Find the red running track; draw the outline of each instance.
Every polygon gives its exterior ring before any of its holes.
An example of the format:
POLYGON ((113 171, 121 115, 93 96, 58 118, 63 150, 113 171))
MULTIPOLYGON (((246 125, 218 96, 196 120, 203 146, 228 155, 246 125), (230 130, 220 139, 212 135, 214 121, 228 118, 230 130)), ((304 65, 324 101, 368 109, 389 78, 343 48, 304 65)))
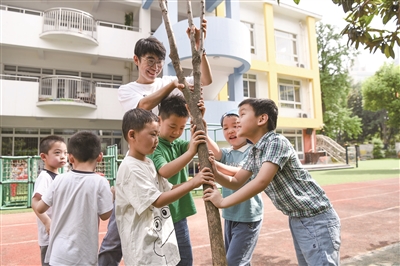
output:
MULTIPOLYGON (((400 178, 363 182, 324 186, 325 191, 332 202, 341 219, 342 231, 341 259, 347 259, 391 244, 400 242, 399 209, 399 201, 400 178)), ((0 251, 0 265, 12 266, 17 265, 40 265, 39 248, 37 242, 36 216, 31 212, 8 214, 1 214, 0 219, 1 236, 0 251)), ((288 219, 280 211, 276 210, 267 196, 263 192, 264 206, 264 214, 263 225, 257 245, 253 256, 252 265, 297 265, 297 262, 288 225, 288 219)), ((207 222, 203 200, 199 198, 195 200, 198 213, 188 219, 194 256, 194 265, 212 265, 207 222)), ((107 227, 107 221, 100 224, 100 241, 104 237, 107 227)))

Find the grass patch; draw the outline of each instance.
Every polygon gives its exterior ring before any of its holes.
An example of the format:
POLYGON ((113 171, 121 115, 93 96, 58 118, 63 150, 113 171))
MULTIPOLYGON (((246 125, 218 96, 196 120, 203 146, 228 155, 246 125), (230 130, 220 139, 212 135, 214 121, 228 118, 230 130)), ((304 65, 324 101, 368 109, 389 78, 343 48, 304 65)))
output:
POLYGON ((396 159, 378 159, 376 160, 360 161, 358 167, 359 168, 333 170, 317 171, 311 171, 312 177, 322 186, 326 185, 337 184, 375 180, 394 178, 399 178, 400 174, 400 160, 396 159))
MULTIPOLYGON (((322 186, 327 185, 339 184, 355 182, 361 182, 373 180, 386 179, 400 177, 400 159, 375 159, 377 160, 360 161, 358 164, 358 168, 355 167, 350 169, 329 170, 319 171, 310 171, 311 176, 316 180, 318 184, 322 186)), ((202 190, 195 191, 191 191, 193 197, 196 198, 202 197, 203 193, 202 190)))
POLYGON ((27 212, 33 212, 33 209, 31 208, 15 208, 13 209, 6 209, 0 210, 0 213, 1 215, 6 214, 24 213, 27 212))

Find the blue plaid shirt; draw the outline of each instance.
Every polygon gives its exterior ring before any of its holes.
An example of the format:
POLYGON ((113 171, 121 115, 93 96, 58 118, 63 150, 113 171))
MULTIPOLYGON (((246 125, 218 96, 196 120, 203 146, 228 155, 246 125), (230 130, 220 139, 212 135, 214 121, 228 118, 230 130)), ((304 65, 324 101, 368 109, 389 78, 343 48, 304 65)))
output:
POLYGON ((269 162, 278 165, 279 169, 268 186, 264 191, 269 196, 276 208, 280 210, 285 214, 292 217, 310 217, 319 214, 332 207, 332 206, 324 191, 311 176, 302 166, 298 158, 297 154, 289 140, 283 136, 272 131, 268 132, 257 142, 249 153, 247 160, 243 167, 243 169, 253 172, 253 176, 257 176, 261 167, 264 162, 269 162))

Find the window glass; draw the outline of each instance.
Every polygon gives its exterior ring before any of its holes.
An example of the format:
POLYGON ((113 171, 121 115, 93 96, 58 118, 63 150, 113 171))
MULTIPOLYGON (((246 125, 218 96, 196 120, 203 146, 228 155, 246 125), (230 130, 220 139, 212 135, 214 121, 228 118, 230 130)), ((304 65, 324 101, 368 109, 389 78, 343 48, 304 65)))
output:
POLYGON ((252 23, 242 21, 243 24, 246 25, 249 30, 250 36, 250 45, 251 53, 254 54, 255 54, 255 41, 254 28, 254 24, 252 23))
POLYGON ((243 74, 243 94, 245 98, 256 98, 256 77, 258 77, 254 74, 243 74))
POLYGON ((51 133, 51 129, 40 129, 40 134, 50 135, 51 133))
POLYGON ((11 137, 2 137, 1 140, 1 155, 4 156, 12 156, 12 150, 13 138, 11 137))
POLYGON ((54 129, 54 134, 57 135, 72 135, 78 131, 75 129, 54 129))
POLYGON ((38 155, 38 139, 37 137, 33 138, 29 137, 15 137, 14 144, 14 156, 29 156, 38 155))
POLYGON ((289 140, 293 147, 297 152, 298 158, 302 160, 304 157, 303 141, 302 130, 288 129, 280 130, 282 129, 277 129, 276 132, 283 135, 289 140))
POLYGON ((276 58, 278 63, 284 64, 295 65, 298 61, 297 35, 295 34, 284 32, 279 30, 275 30, 275 36, 276 54, 276 58))
POLYGON ((53 74, 53 70, 51 69, 42 69, 42 74, 51 75, 53 74))
POLYGON ((39 132, 39 130, 38 129, 30 128, 16 128, 15 130, 15 134, 38 134, 39 132))
POLYGON ((39 73, 41 73, 41 69, 40 68, 26 67, 19 66, 18 68, 18 72, 33 73, 41 74, 39 73))
POLYGON ((113 131, 113 135, 116 136, 122 136, 122 131, 118 130, 117 131, 113 131))
POLYGON ((1 131, 2 134, 12 134, 13 132, 13 128, 2 128, 1 131))
POLYGON ((279 89, 279 106, 283 108, 300 109, 302 109, 301 100, 301 92, 300 90, 301 86, 299 81, 295 81, 287 79, 278 79, 279 89))
POLYGON ((75 76, 79 76, 79 72, 73 71, 60 70, 56 70, 56 75, 62 75, 75 76))

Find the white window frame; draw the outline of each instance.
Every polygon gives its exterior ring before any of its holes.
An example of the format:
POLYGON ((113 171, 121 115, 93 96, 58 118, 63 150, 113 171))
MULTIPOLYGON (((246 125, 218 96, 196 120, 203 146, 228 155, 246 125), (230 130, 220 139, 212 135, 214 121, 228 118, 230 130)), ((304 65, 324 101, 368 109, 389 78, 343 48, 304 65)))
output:
POLYGON ((243 93, 244 99, 251 98, 256 98, 257 94, 257 75, 255 74, 250 74, 247 73, 243 74, 243 93))
POLYGON ((288 108, 297 110, 301 110, 302 109, 301 94, 301 81, 297 80, 294 80, 286 78, 278 78, 279 103, 280 108, 288 108))
POLYGON ((290 141, 297 153, 298 157, 301 161, 305 159, 304 146, 303 138, 303 134, 301 129, 277 129, 276 132, 283 135, 290 141))
POLYGON ((250 49, 252 54, 254 54, 256 53, 255 42, 254 24, 255 23, 245 22, 247 21, 242 21, 242 23, 246 25, 250 32, 250 49))
POLYGON ((279 63, 283 63, 292 65, 297 66, 299 62, 299 46, 298 41, 297 34, 296 34, 275 29, 275 35, 276 61, 279 63), (282 43, 284 43, 287 45, 282 45, 282 43), (289 49, 285 49, 288 48, 289 46, 289 49))

